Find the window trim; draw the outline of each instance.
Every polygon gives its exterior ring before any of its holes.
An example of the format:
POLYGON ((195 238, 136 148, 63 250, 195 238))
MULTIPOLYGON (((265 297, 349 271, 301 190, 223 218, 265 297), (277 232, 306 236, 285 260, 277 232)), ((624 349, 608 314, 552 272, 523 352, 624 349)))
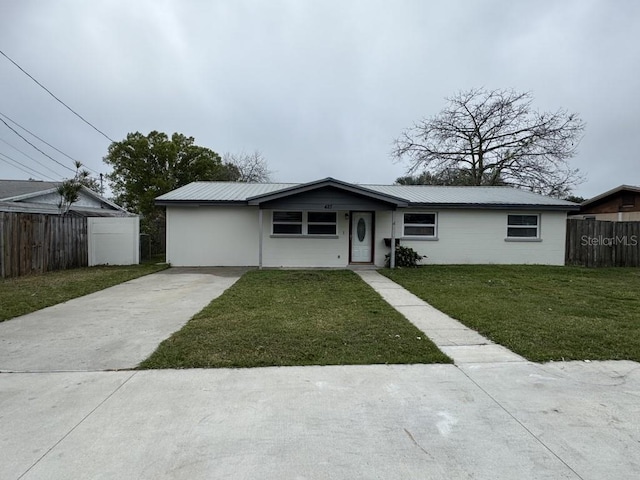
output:
POLYGON ((306 235, 329 236, 336 236, 338 231, 338 216, 336 211, 320 211, 313 210, 304 212, 307 215, 303 215, 303 222, 306 216, 306 235), (331 225, 335 227, 334 232, 332 233, 317 233, 309 234, 309 225, 331 225), (316 221, 309 221, 309 213, 313 213, 334 214, 334 222, 316 221))
POLYGON ((505 241, 512 242, 537 242, 542 241, 541 232, 541 213, 517 213, 513 212, 511 213, 507 213, 506 218, 506 234, 505 241), (518 229, 534 228, 534 225, 509 225, 509 216, 527 216, 536 217, 536 236, 509 236, 509 229, 513 228, 518 229))
POLYGON ((271 237, 282 238, 338 238, 338 211, 333 211, 330 212, 314 210, 279 210, 281 209, 271 211, 271 237), (301 222, 274 221, 275 214, 279 212, 290 213, 301 213, 301 222), (309 213, 333 213, 335 220, 334 222, 309 222, 309 213), (276 224, 295 225, 300 225, 300 233, 274 233, 274 227, 276 224), (309 233, 309 225, 332 225, 336 228, 333 233, 309 233))
POLYGON ((402 238, 409 240, 434 240, 438 238, 438 213, 433 211, 403 211, 402 214, 402 238), (405 221, 405 215, 414 215, 416 214, 421 214, 434 215, 434 224, 423 224, 411 223, 407 224, 405 221), (405 228, 407 225, 412 226, 433 227, 434 231, 433 235, 418 235, 406 234, 405 228))
POLYGON ((273 235, 300 236, 304 234, 304 222, 305 216, 303 211, 299 210, 274 210, 271 215, 271 234, 273 235), (287 213, 301 213, 301 222, 283 221, 275 221, 275 214, 280 212, 287 213), (276 233, 274 228, 276 224, 281 225, 300 225, 300 233, 276 233))

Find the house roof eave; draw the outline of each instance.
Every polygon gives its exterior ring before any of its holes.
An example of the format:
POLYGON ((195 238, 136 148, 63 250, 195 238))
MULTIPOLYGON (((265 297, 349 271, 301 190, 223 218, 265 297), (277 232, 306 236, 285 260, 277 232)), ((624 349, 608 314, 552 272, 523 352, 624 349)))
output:
POLYGON ((462 209, 507 210, 547 211, 578 211, 581 207, 576 204, 575 206, 569 205, 547 205, 541 204, 493 203, 412 203, 408 207, 413 208, 452 209, 462 209))
POLYGON ((221 200, 223 201, 209 200, 184 200, 180 199, 170 200, 172 199, 165 200, 161 200, 155 199, 155 206, 186 206, 190 207, 209 206, 248 206, 248 201, 221 200))
POLYGON ((374 191, 364 187, 335 179, 331 177, 303 184, 297 185, 273 192, 258 195, 247 198, 247 205, 259 205, 266 202, 276 200, 326 187, 333 187, 341 190, 370 198, 375 200, 394 205, 396 207, 405 207, 410 204, 404 199, 374 191))
POLYGON ((609 196, 625 190, 630 191, 636 193, 640 193, 640 187, 629 185, 621 185, 596 196, 586 200, 580 204, 581 207, 585 207, 604 199, 609 196))

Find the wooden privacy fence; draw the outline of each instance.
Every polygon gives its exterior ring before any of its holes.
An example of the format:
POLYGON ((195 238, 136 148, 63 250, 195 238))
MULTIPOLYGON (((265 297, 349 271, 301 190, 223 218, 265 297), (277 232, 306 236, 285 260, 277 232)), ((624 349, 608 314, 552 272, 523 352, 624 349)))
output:
POLYGON ((0 212, 0 278, 15 277, 32 273, 41 273, 49 271, 88 266, 88 257, 87 219, 83 217, 74 217, 66 215, 32 214, 9 212, 0 212))
POLYGON ((590 267, 640 267, 640 222, 625 222, 567 219, 567 229, 565 263, 569 265, 580 265, 590 267))

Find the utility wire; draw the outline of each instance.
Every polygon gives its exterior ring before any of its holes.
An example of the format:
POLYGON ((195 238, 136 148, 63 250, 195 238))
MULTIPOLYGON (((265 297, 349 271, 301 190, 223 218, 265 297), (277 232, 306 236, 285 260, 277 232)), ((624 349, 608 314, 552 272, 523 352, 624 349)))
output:
MULTIPOLYGON (((10 122, 31 135, 58 152, 74 162, 78 162, 79 161, 54 146, 46 141, 17 122, 5 114, 0 111, 0 116, 1 116, 10 121, 10 122)), ((98 175, 100 173, 83 164, 83 168, 84 167, 98 175)))
POLYGON ((52 173, 57 176, 61 176, 59 174, 49 167, 38 160, 32 157, 19 149, 10 143, 1 138, 0 137, 0 142, 4 143, 24 156, 32 160, 40 165, 52 173))
POLYGON ((51 177, 36 170, 0 152, 0 161, 2 161, 13 167, 18 169, 30 175, 34 175, 47 178, 53 181, 57 181, 51 177))
POLYGON ((63 164, 46 153, 32 143, 23 136, 7 123, 4 119, 0 118, 0 122, 4 123, 7 127, 26 142, 41 153, 61 166, 75 173, 75 170, 63 164))
POLYGON ((116 142, 102 131, 96 127, 74 110, 61 100, 42 84, 26 71, 12 59, 8 56, 0 49, 0 54, 1 54, 32 80, 39 86, 43 89, 56 100, 93 129, 112 142, 116 142))

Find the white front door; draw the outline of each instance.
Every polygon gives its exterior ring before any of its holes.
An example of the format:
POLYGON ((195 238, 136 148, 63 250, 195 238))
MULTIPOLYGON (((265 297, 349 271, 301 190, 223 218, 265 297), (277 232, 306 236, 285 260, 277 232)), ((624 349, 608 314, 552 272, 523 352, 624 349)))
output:
POLYGON ((373 234, 372 226, 373 212, 352 212, 351 217, 351 257, 350 261, 356 263, 371 263, 373 260, 372 256, 373 234))

